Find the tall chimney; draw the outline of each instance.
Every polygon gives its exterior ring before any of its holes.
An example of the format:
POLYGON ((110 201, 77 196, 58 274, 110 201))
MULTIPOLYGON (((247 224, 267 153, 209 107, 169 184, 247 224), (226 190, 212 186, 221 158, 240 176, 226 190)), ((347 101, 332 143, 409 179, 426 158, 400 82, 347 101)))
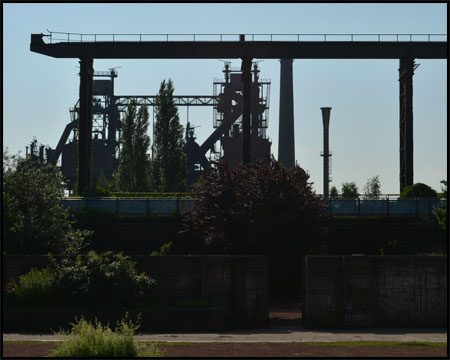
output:
POLYGON ((323 166, 323 194, 326 199, 329 195, 329 158, 331 155, 329 151, 329 127, 330 115, 331 107, 322 107, 321 110, 322 110, 323 126, 324 130, 323 135, 323 140, 324 146, 322 155, 324 159, 323 166))
POLYGON ((278 158, 278 160, 285 166, 289 168, 295 166, 295 154, 294 131, 294 114, 293 91, 293 59, 280 59, 280 95, 279 126, 278 158))

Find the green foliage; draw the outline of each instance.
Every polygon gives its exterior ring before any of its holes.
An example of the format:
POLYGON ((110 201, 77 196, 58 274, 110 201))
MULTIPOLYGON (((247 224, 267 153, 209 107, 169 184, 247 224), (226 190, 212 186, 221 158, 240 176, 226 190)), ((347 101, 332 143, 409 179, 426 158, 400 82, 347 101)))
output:
POLYGON ((109 179, 104 176, 103 172, 101 172, 101 174, 97 180, 96 187, 99 188, 103 189, 109 192, 118 191, 117 182, 114 178, 109 179))
POLYGON ((107 325, 103 325, 96 318, 93 324, 82 317, 80 320, 75 319, 75 323, 71 323, 72 327, 70 332, 61 331, 54 334, 63 336, 65 339, 51 355, 51 357, 136 357, 138 354, 138 349, 133 337, 135 332, 139 327, 139 316, 136 326, 128 318, 128 313, 126 313, 124 318, 118 322, 114 331, 107 325))
POLYGON ((210 252, 216 253, 247 254, 286 254, 302 251, 308 252, 319 251, 320 246, 312 238, 305 235, 308 230, 322 227, 324 218, 322 214, 323 205, 320 197, 315 194, 307 183, 308 175, 298 166, 288 170, 273 158, 229 170, 226 162, 221 162, 200 180, 200 185, 195 190, 195 208, 184 211, 184 234, 196 234, 202 237, 210 252))
POLYGON ((341 193, 341 197, 345 199, 345 198, 352 199, 356 199, 359 197, 358 188, 355 182, 345 182, 347 183, 342 183, 341 193))
POLYGON ((147 105, 142 105, 139 110, 137 116, 136 127, 134 137, 134 158, 135 184, 133 191, 149 191, 150 181, 151 162, 148 153, 150 146, 150 137, 148 136, 149 116, 147 105))
POLYGON ((92 233, 84 230, 77 230, 72 227, 74 222, 68 211, 63 208, 61 201, 64 196, 64 179, 59 169, 50 164, 44 165, 35 163, 31 158, 24 159, 17 156, 12 156, 4 149, 3 154, 3 169, 2 238, 4 250, 9 254, 46 254, 47 252, 62 253, 72 246, 81 247, 92 233))
POLYGON ((110 196, 110 192, 107 190, 99 186, 95 187, 97 188, 92 189, 92 188, 85 191, 83 194, 84 197, 108 197, 110 196))
POLYGON ((440 183, 442 184, 441 189, 442 192, 439 194, 438 194, 440 198, 447 198, 447 180, 441 180, 440 183))
POLYGON ((161 84, 159 92, 155 100, 155 113, 156 121, 154 127, 153 156, 152 159, 152 169, 151 173, 152 187, 155 191, 166 192, 181 192, 186 190, 187 186, 186 160, 184 150, 183 127, 179 122, 178 110, 174 102, 173 95, 174 90, 172 81, 169 79, 168 84, 164 80, 161 84))
POLYGON ((133 140, 136 126, 137 106, 137 102, 133 98, 128 106, 126 114, 122 122, 122 130, 120 138, 120 143, 121 147, 119 163, 117 174, 119 189, 126 191, 132 191, 135 187, 134 160, 134 153, 133 140))
POLYGON ((447 229, 447 220, 448 222, 447 215, 447 208, 445 207, 435 207, 432 212, 434 216, 435 220, 438 224, 439 228, 444 231, 448 230, 447 229))
POLYGON ((379 178, 379 175, 376 175, 376 176, 369 178, 364 188, 364 195, 365 199, 379 199, 379 198, 381 194, 381 186, 379 178))
POLYGON ((339 194, 337 188, 334 186, 332 186, 329 193, 329 197, 333 199, 337 199, 339 196, 339 194))
POLYGON ((54 280, 54 287, 59 296, 67 301, 77 303, 88 303, 92 305, 102 305, 129 306, 137 302, 141 302, 150 298, 152 288, 157 282, 144 273, 138 273, 135 267, 135 262, 121 253, 115 254, 109 251, 98 255, 95 251, 90 251, 84 255, 73 253, 65 257, 58 263, 54 257, 50 258, 55 275, 54 280))
POLYGON ((47 306, 54 295, 53 289, 54 273, 51 269, 47 268, 40 270, 33 268, 26 274, 19 276, 19 281, 18 285, 12 278, 6 289, 7 304, 13 304, 16 306, 47 306))
POLYGON ((137 103, 134 98, 128 106, 126 115, 122 123, 122 133, 120 141, 121 146, 120 161, 116 176, 118 180, 118 186, 120 190, 133 192, 149 190, 150 176, 150 171, 151 165, 148 153, 150 145, 150 137, 148 136, 149 116, 147 106, 142 105, 137 112, 137 103))
POLYGON ((404 188, 400 195, 400 199, 404 198, 408 198, 423 197, 437 198, 437 194, 435 190, 434 190, 429 186, 425 184, 421 183, 417 183, 412 185, 411 185, 404 188))
POLYGON ((173 244, 173 242, 171 241, 167 243, 165 243, 161 246, 159 251, 156 250, 152 251, 151 256, 163 256, 168 255, 168 254, 170 251, 173 244))

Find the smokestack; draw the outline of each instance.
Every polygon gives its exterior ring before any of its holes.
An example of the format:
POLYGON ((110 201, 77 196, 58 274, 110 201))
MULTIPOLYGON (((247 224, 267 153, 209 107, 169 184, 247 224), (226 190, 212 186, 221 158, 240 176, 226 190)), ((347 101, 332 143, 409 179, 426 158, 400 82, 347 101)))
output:
POLYGON ((323 151, 321 155, 324 159, 323 166, 323 194, 325 198, 329 196, 329 158, 331 155, 329 151, 329 127, 330 115, 331 107, 321 107, 322 112, 323 124, 324 129, 323 138, 324 147, 323 151))
POLYGON ((294 131, 294 115, 293 92, 293 59, 280 59, 280 99, 279 122, 278 160, 289 168, 295 166, 295 154, 294 131))

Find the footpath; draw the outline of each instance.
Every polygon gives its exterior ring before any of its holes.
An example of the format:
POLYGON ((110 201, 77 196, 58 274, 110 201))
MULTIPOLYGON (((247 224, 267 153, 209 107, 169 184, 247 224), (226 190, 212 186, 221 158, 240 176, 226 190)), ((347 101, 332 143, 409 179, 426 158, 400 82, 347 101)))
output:
MULTIPOLYGON (((376 329, 354 330, 329 329, 317 330, 304 329, 290 326, 280 326, 266 329, 255 329, 217 332, 199 333, 148 333, 136 335, 136 340, 141 341, 184 342, 271 342, 275 343, 280 342, 326 342, 349 341, 388 341, 411 342, 447 342, 447 333, 446 329, 376 329)), ((51 334, 37 333, 3 333, 3 341, 56 341, 63 339, 59 336, 51 334)))

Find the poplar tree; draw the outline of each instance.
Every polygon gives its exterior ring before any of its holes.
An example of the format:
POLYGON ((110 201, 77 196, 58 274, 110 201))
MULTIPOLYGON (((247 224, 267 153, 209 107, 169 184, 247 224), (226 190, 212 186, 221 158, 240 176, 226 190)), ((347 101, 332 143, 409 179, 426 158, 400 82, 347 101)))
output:
POLYGON ((134 98, 128 106, 126 115, 122 123, 122 132, 120 142, 122 146, 118 170, 118 181, 120 190, 132 192, 142 192, 149 191, 150 169, 150 159, 148 153, 150 145, 150 137, 148 136, 149 116, 148 110, 146 105, 142 105, 137 112, 137 103, 134 98))
POLYGON ((150 166, 151 168, 150 158, 148 153, 150 146, 150 137, 148 136, 149 116, 147 105, 142 105, 138 111, 134 135, 134 159, 135 191, 149 191, 150 177, 150 166))
POLYGON ((133 163, 133 135, 135 131, 136 123, 136 100, 133 98, 128 106, 126 114, 122 122, 122 130, 120 140, 121 149, 117 174, 119 187, 121 191, 132 191, 135 187, 135 177, 133 173, 134 164, 133 163))
POLYGON ((186 190, 186 158, 183 150, 184 142, 183 136, 184 130, 182 125, 180 124, 178 110, 174 102, 173 96, 174 88, 171 79, 166 83, 165 79, 161 84, 160 89, 155 100, 155 113, 156 121, 154 127, 153 154, 152 161, 152 183, 154 191, 167 192, 182 192, 186 190))

